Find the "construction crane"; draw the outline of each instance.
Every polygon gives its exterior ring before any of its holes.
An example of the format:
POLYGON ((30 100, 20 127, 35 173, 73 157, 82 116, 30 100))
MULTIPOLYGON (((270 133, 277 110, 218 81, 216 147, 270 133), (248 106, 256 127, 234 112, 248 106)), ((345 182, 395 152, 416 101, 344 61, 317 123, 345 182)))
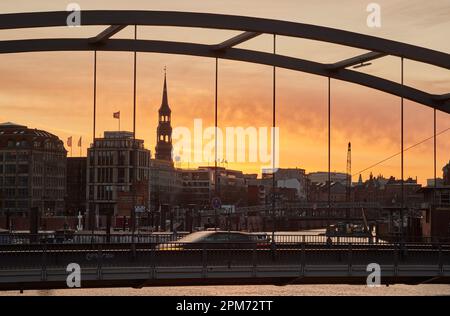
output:
POLYGON ((351 144, 349 141, 348 145, 347 158, 347 171, 346 182, 346 201, 349 203, 348 208, 346 208, 346 221, 342 222, 339 222, 335 225, 331 225, 327 227, 325 235, 328 237, 372 237, 371 233, 369 230, 368 220, 364 208, 361 208, 362 218, 363 222, 361 225, 352 223, 350 217, 352 210, 351 201, 352 203, 351 194, 352 179, 351 170, 351 144))
POLYGON ((347 167, 346 174, 347 172, 346 187, 346 194, 347 194, 346 198, 347 202, 351 202, 351 186, 352 182, 351 169, 351 144, 349 141, 348 145, 347 158, 347 167))
MULTIPOLYGON (((351 168, 351 142, 348 143, 347 160, 347 183, 346 187, 347 191, 346 190, 347 196, 347 201, 348 203, 352 202, 351 199, 351 187, 352 183, 351 168)), ((369 231, 369 227, 366 214, 364 208, 361 209, 362 215, 364 228, 364 232, 368 232, 369 231)), ((347 211, 346 216, 348 218, 350 217, 351 209, 350 207, 347 211)))

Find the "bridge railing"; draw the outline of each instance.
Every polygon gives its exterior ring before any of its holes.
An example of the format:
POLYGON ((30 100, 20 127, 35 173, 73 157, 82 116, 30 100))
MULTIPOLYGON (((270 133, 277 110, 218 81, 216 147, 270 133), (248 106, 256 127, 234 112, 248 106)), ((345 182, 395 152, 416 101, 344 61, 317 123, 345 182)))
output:
POLYGON ((411 265, 424 264, 436 267, 446 265, 450 262, 450 245, 408 244, 355 245, 351 243, 330 245, 305 243, 299 244, 278 243, 274 248, 271 243, 242 242, 222 243, 186 243, 173 241, 159 244, 140 244, 135 247, 123 244, 121 248, 116 248, 111 245, 98 244, 90 245, 84 245, 84 248, 55 250, 49 245, 40 245, 35 249, 27 249, 18 251, 14 249, 0 251, 0 270, 40 269, 44 272, 49 268, 56 268, 65 269, 68 263, 76 262, 84 268, 97 268, 100 272, 102 268, 113 267, 140 267, 150 272, 157 267, 203 267, 205 273, 208 273, 208 267, 220 266, 237 267, 248 266, 256 268, 258 266, 280 266, 289 265, 293 266, 318 265, 346 265, 350 267, 354 264, 366 265, 373 262, 383 265, 411 265))
POLYGON ((187 235, 189 233, 183 232, 181 233, 164 233, 142 234, 112 234, 108 236, 107 234, 69 234, 47 233, 32 234, 28 233, 20 233, 0 234, 0 244, 70 244, 93 244, 120 243, 126 244, 133 243, 159 243, 177 240, 187 235))
MULTIPOLYGON (((48 233, 34 234, 24 233, 0 234, 0 245, 22 245, 57 244, 63 245, 66 244, 75 244, 79 245, 94 244, 156 244, 168 243, 179 240, 189 234, 186 232, 179 233, 123 234, 113 234, 109 235, 103 234, 68 234, 48 233)), ((321 244, 342 245, 388 244, 399 243, 422 244, 445 244, 450 245, 450 237, 428 237, 430 236, 418 237, 393 235, 373 236, 333 236, 305 234, 285 233, 276 233, 273 242, 277 245, 321 244)), ((271 233, 255 233, 251 235, 256 242, 268 242, 272 243, 271 237, 271 233)))

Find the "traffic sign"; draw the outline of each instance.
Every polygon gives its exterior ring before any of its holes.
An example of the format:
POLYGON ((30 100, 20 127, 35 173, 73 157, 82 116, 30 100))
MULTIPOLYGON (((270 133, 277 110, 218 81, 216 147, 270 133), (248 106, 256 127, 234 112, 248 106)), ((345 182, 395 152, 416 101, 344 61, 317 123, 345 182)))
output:
POLYGON ((218 209, 221 208, 221 202, 220 198, 216 197, 214 197, 211 202, 211 204, 214 209, 218 209))
POLYGON ((138 213, 144 213, 146 210, 145 206, 135 206, 135 212, 138 213))

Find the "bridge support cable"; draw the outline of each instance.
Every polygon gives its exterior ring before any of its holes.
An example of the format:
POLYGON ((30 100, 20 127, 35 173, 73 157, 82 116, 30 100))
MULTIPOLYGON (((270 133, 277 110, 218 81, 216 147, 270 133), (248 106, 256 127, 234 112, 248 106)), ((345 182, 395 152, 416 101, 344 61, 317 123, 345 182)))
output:
POLYGON ((96 219, 95 190, 96 176, 95 172, 96 160, 96 153, 95 149, 96 143, 95 144, 96 130, 96 118, 97 96, 97 52, 95 49, 94 54, 94 62, 93 69, 94 67, 93 76, 93 147, 94 149, 92 153, 93 155, 93 167, 89 172, 90 175, 92 170, 93 180, 94 193, 93 197, 93 202, 91 206, 87 206, 90 208, 89 217, 89 223, 91 227, 92 239, 95 232, 96 224, 96 219))
MULTIPOLYGON (((275 129, 276 127, 276 66, 273 66, 273 73, 272 80, 273 78, 272 86, 273 90, 272 97, 272 245, 275 245, 276 216, 275 213, 275 200, 276 178, 276 163, 275 159, 276 155, 275 151, 276 149, 275 137, 276 133, 275 129)), ((273 34, 273 55, 276 56, 276 34, 273 34)))
MULTIPOLYGON (((215 59, 215 108, 214 112, 215 128, 215 162, 214 166, 215 192, 215 198, 219 197, 220 193, 220 175, 219 178, 217 173, 218 169, 218 165, 217 167, 218 157, 218 65, 219 61, 217 57, 215 59)), ((217 211, 217 207, 214 207, 214 213, 215 211, 214 217, 215 231, 217 228, 218 224, 217 211)))
POLYGON ((437 179, 437 116, 436 118, 437 112, 435 107, 433 110, 433 143, 434 151, 433 155, 434 165, 434 184, 433 201, 434 207, 436 204, 436 199, 437 179))
POLYGON ((328 179, 328 208, 330 214, 331 208, 331 77, 328 77, 328 128, 328 179))
MULTIPOLYGON (((404 233, 404 213, 405 203, 404 180, 404 99, 405 98, 401 97, 401 198, 400 221, 400 233, 403 241, 404 233)), ((401 57, 401 86, 403 89, 404 85, 404 59, 405 58, 401 57)))
MULTIPOLYGON (((133 160, 132 165, 133 163, 132 185, 133 201, 131 213, 132 237, 132 243, 134 243, 135 233, 137 221, 136 216, 136 208, 137 198, 136 194, 137 176, 138 175, 137 168, 138 152, 136 147, 135 149, 136 131, 136 111, 137 89, 137 51, 134 51, 133 69, 133 147, 132 149, 134 153, 133 156, 133 160)), ((134 25, 134 40, 137 41, 137 25, 134 25)))

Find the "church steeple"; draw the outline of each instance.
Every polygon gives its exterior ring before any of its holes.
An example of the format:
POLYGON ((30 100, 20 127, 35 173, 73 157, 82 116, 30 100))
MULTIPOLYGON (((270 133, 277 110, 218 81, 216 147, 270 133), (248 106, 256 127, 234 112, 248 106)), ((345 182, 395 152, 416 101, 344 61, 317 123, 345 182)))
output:
POLYGON ((165 69, 162 102, 158 112, 159 114, 159 122, 157 130, 157 143, 155 152, 155 158, 161 160, 172 161, 172 138, 171 115, 171 110, 168 101, 167 81, 166 68, 165 69))
POLYGON ((167 83, 167 79, 166 68, 165 70, 164 78, 163 93, 161 106, 159 110, 160 115, 161 113, 170 114, 171 112, 168 102, 167 83))

